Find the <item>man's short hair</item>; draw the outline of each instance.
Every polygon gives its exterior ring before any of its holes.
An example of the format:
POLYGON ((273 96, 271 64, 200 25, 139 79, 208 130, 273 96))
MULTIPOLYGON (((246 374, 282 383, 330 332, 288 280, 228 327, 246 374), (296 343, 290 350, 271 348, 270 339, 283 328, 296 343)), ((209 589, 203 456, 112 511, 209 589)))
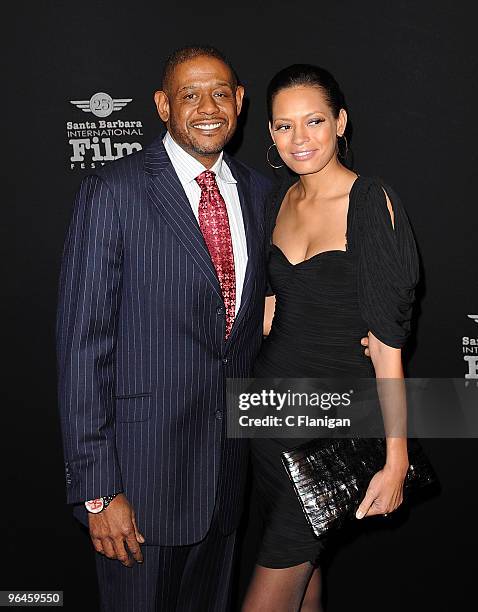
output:
POLYGON ((233 87, 236 88, 239 83, 237 75, 232 65, 225 55, 215 47, 206 45, 195 45, 193 46, 185 46, 177 49, 166 59, 162 73, 161 86, 162 90, 167 91, 173 74, 176 67, 181 64, 192 59, 203 56, 212 57, 221 61, 230 69, 233 81, 233 87))

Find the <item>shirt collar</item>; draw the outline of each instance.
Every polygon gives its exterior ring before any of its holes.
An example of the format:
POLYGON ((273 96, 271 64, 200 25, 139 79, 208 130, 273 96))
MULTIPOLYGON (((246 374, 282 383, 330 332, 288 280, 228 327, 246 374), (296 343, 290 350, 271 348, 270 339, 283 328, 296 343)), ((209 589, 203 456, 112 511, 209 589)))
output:
MULTIPOLYGON (((167 131, 163 139, 163 143, 180 181, 183 186, 195 180, 197 176, 206 170, 205 166, 184 150, 181 146, 177 144, 168 131, 167 131)), ((229 183, 237 183, 223 157, 222 150, 217 160, 210 169, 223 181, 229 183)))

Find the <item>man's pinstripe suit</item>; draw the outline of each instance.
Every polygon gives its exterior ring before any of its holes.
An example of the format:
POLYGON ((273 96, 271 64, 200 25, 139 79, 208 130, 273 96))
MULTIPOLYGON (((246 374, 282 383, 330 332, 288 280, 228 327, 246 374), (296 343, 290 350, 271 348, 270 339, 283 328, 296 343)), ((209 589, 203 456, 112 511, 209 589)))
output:
MULTIPOLYGON (((60 407, 66 467, 67 501, 75 506, 75 515, 87 525, 83 501, 123 490, 135 510, 138 526, 148 545, 166 547, 195 544, 206 536, 214 514, 220 534, 231 534, 238 524, 248 455, 247 442, 225 437, 225 377, 248 377, 261 342, 265 284, 263 220, 263 203, 271 185, 266 178, 225 154, 224 158, 237 182, 247 241, 248 260, 241 303, 230 337, 225 341, 224 305, 216 273, 194 214, 160 138, 146 149, 108 165, 82 180, 65 244, 60 280, 57 332, 60 407)), ((143 571, 145 567, 137 566, 124 572, 143 571)))

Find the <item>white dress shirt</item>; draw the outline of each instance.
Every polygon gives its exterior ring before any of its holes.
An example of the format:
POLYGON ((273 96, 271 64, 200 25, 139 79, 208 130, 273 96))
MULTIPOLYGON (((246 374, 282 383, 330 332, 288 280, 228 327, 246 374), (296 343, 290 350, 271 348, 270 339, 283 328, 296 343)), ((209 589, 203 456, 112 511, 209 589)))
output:
MULTIPOLYGON (((215 164, 209 169, 216 174, 216 180, 221 194, 226 204, 233 248, 236 284, 236 291, 235 314, 237 315, 240 305, 248 257, 247 252, 247 245, 241 207, 236 181, 223 158, 223 153, 221 152, 215 164)), ((195 179, 200 174, 207 169, 201 163, 179 146, 167 131, 163 141, 166 151, 172 163, 180 182, 184 189, 194 214, 199 224, 199 204, 201 193, 201 189, 195 179)))

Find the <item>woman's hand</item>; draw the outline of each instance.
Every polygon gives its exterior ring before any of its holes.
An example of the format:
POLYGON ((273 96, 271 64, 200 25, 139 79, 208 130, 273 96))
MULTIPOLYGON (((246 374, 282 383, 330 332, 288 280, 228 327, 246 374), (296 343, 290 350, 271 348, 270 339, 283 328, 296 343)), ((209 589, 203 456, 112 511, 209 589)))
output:
POLYGON ((394 511, 399 507, 403 500, 403 484, 408 468, 408 463, 403 463, 403 465, 395 465, 392 467, 386 464, 383 469, 376 473, 372 478, 370 482, 365 495, 356 513, 356 518, 360 519, 366 516, 384 515, 394 511))

